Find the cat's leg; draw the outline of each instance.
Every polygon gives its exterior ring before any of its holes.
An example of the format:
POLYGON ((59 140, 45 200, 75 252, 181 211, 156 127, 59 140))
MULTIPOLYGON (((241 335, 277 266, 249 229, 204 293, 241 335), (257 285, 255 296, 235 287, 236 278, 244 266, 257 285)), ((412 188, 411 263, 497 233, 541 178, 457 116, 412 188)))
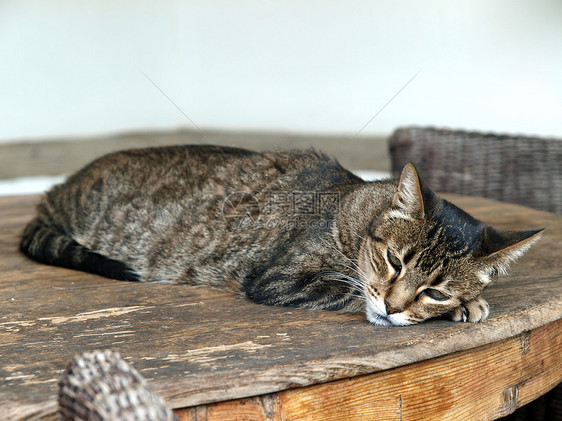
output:
POLYGON ((78 243, 55 226, 43 222, 37 217, 25 229, 20 246, 20 250, 29 257, 39 262, 57 266, 80 270, 119 280, 140 281, 139 276, 134 270, 121 261, 114 260, 86 248, 78 243))
POLYGON ((364 301, 362 297, 362 289, 349 281, 349 276, 325 268, 338 267, 334 264, 328 263, 333 253, 329 247, 319 247, 318 242, 327 243, 317 233, 295 230, 294 237, 278 248, 271 251, 269 260, 263 259, 254 272, 246 274, 242 285, 245 296, 249 299, 261 304, 323 310, 354 312, 364 311, 364 301))
POLYGON ((246 298, 261 304, 320 310, 340 311, 354 313, 364 311, 364 302, 358 296, 361 292, 350 287, 344 283, 331 280, 335 275, 328 276, 328 281, 318 274, 320 270, 316 272, 300 272, 282 273, 283 268, 277 268, 277 273, 269 273, 258 278, 246 278, 243 287, 246 298))
POLYGON ((452 311, 446 316, 452 320, 458 322, 471 322, 475 323, 486 320, 489 315, 489 306, 486 300, 481 296, 479 296, 474 299, 463 304, 452 311))

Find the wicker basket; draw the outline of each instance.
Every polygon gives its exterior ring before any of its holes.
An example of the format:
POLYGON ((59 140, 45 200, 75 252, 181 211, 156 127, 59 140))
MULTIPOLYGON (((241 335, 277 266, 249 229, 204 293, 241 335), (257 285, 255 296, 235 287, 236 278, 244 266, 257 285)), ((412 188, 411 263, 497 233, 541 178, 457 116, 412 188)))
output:
POLYGON ((512 136, 416 127, 408 127, 396 130, 389 141, 393 173, 396 177, 407 162, 413 162, 426 183, 436 191, 486 197, 508 202, 516 203, 556 213, 562 214, 562 140, 533 137, 512 136))
POLYGON ((146 382, 138 372, 124 361, 117 353, 107 350, 85 353, 75 357, 64 372, 59 381, 59 412, 61 420, 108 421, 118 420, 125 421, 171 421, 176 419, 171 410, 167 408, 162 398, 150 390, 146 382))

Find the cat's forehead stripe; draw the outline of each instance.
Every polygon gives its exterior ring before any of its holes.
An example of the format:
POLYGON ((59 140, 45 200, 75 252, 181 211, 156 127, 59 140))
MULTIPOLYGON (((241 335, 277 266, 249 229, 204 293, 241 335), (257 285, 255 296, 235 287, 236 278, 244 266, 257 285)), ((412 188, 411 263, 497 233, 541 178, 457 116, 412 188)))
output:
POLYGON ((412 259, 415 255, 416 254, 416 250, 415 248, 411 248, 406 250, 403 257, 403 261, 404 265, 407 265, 412 259))
POLYGON ((372 234, 372 239, 376 242, 380 243, 384 243, 384 240, 381 238, 377 236, 373 235, 372 234))
POLYGON ((445 279, 442 274, 438 274, 433 280, 430 284, 430 286, 437 286, 441 284, 445 281, 445 279))

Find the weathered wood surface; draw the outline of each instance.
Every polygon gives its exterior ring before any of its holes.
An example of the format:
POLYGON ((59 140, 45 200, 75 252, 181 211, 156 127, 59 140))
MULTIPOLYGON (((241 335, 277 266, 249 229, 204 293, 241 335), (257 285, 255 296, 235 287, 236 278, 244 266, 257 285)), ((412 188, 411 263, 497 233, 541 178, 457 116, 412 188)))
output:
POLYGON ((288 420, 307 419, 330 420, 383 420, 387 421, 420 420, 456 420, 493 419, 510 414, 519 407, 528 403, 551 388, 560 381, 562 369, 560 359, 562 348, 562 318, 547 325, 506 340, 393 369, 347 379, 250 398, 197 406, 175 411, 181 421, 201 421, 241 419, 250 420, 288 420))
POLYGON ((110 348, 120 352, 174 408, 201 406, 177 412, 184 419, 219 419, 225 409, 244 418, 244 410, 261 412, 270 418, 293 419, 324 409, 341 415, 373 415, 387 407, 407 420, 427 411, 453 419, 478 410, 483 418, 503 415, 545 392, 562 380, 562 345, 560 320, 562 313, 562 218, 556 215, 483 199, 451 197, 457 204, 496 227, 528 229, 547 227, 544 237, 511 270, 511 275, 490 287, 485 295, 491 306, 490 320, 479 324, 433 321, 410 327, 379 327, 368 324, 362 316, 261 306, 223 292, 191 287, 120 282, 69 270, 36 264, 17 252, 18 237, 26 222, 31 218, 37 197, 0 198, 0 414, 12 420, 33 416, 52 417, 56 410, 56 381, 74 354, 95 349, 110 348), (448 409, 433 403, 438 397, 452 403, 448 409), (250 397, 254 398, 215 404, 211 403, 250 397))

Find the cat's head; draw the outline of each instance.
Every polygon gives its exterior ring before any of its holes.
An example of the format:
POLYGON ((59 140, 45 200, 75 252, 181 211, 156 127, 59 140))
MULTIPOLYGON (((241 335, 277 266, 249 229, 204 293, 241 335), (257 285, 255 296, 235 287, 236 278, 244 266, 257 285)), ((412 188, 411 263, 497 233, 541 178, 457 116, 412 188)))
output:
POLYGON ((475 219, 459 208, 440 198, 422 182, 414 166, 410 163, 404 168, 391 208, 374 221, 361 247, 358 263, 366 278, 365 289, 367 318, 373 323, 384 325, 408 325, 445 314, 478 296, 498 275, 506 272, 509 263, 520 257, 541 235, 543 231, 503 231, 497 230, 475 219))

